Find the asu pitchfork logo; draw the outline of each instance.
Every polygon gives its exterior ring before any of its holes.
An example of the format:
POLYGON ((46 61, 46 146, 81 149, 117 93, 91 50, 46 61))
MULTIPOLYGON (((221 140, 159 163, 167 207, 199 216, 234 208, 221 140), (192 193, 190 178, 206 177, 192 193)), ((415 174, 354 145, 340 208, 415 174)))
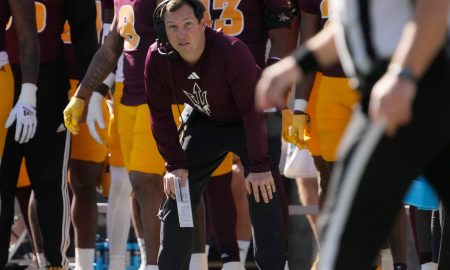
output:
POLYGON ((194 84, 192 92, 193 93, 190 93, 184 90, 183 91, 197 109, 209 116, 211 116, 210 106, 209 106, 207 98, 207 91, 202 91, 199 86, 195 82, 194 84))

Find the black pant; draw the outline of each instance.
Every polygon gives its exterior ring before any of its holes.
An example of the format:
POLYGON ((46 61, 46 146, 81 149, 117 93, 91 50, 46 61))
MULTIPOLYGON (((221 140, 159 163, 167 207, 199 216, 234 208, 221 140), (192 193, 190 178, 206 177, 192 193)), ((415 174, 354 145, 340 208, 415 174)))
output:
POLYGON ((423 174, 437 190, 446 207, 450 206, 450 79, 449 62, 440 54, 427 73, 419 83, 416 98, 413 105, 413 118, 411 122, 398 130, 394 137, 385 137, 381 131, 378 136, 372 136, 375 129, 367 117, 367 107, 371 86, 363 91, 362 110, 357 111, 342 142, 345 151, 333 171, 330 193, 327 199, 324 215, 321 220, 322 230, 320 268, 329 270, 342 269, 369 269, 398 212, 398 207, 412 180, 423 174))
POLYGON ((439 262, 440 249, 441 243, 441 231, 440 214, 440 210, 433 210, 432 215, 431 221, 432 241, 432 262, 436 264, 439 262))
MULTIPOLYGON (((65 178, 70 144, 68 135, 65 131, 62 112, 68 101, 67 94, 69 87, 67 76, 63 62, 53 62, 46 64, 41 64, 38 83, 37 100, 37 118, 38 122, 36 134, 28 143, 20 144, 14 140, 15 124, 8 129, 0 172, 0 191, 1 201, 0 224, 0 268, 4 268, 8 258, 9 237, 14 213, 14 196, 22 159, 25 156, 27 170, 36 198, 39 224, 43 238, 43 245, 46 258, 51 265, 64 265, 63 255, 68 244, 69 208, 69 199, 67 195, 67 183, 65 178)), ((17 101, 21 86, 20 71, 19 66, 12 66, 15 79, 15 101, 17 101)))
MULTIPOLYGON (((289 216, 288 201, 284 185, 283 178, 281 175, 279 167, 281 156, 281 148, 282 116, 280 112, 272 112, 268 113, 264 113, 266 125, 267 133, 268 152, 270 158, 272 174, 275 182, 278 194, 283 215, 285 235, 288 235, 289 216)), ((288 243, 286 241, 286 248, 288 243)))
MULTIPOLYGON (((229 151, 235 153, 240 157, 245 169, 245 174, 248 175, 249 161, 246 145, 244 128, 242 124, 228 125, 216 125, 200 117, 186 129, 182 147, 187 153, 189 165, 189 182, 192 205, 193 210, 197 206, 211 173, 219 166, 229 151)), ((285 238, 283 227, 283 219, 278 192, 276 192, 273 199, 267 204, 262 203, 256 203, 252 195, 248 197, 249 201, 250 215, 254 231, 255 258, 260 269, 269 270, 284 269, 286 257, 285 238)), ((160 270, 169 270, 188 269, 193 239, 193 228, 180 228, 178 218, 178 214, 175 200, 169 199, 166 203, 164 210, 166 215, 163 221, 163 229, 162 248, 158 262, 160 270)), ((272 171, 279 169, 272 165, 272 171)), ((219 208, 213 211, 220 211, 219 208)))
POLYGON ((441 225, 440 223, 441 231, 441 235, 439 251, 438 270, 442 270, 449 269, 450 265, 450 219, 448 214, 448 210, 449 208, 440 207, 440 217, 441 225))

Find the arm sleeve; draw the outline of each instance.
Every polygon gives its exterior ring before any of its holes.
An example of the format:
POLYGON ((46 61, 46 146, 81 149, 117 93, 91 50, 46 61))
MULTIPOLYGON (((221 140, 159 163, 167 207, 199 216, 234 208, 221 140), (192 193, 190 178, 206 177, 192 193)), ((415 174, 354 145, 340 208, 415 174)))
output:
POLYGON ((166 168, 168 172, 182 168, 187 169, 188 167, 186 155, 179 142, 179 138, 176 125, 173 118, 171 107, 172 91, 164 81, 164 73, 170 72, 166 70, 167 64, 162 61, 157 62, 157 59, 167 61, 157 56, 158 52, 149 50, 146 60, 145 67, 145 71, 144 75, 145 79, 146 98, 150 109, 151 119, 151 128, 159 150, 166 162, 166 168))
POLYGON ((250 51, 243 42, 237 41, 233 44, 233 48, 227 58, 226 72, 230 74, 229 81, 233 97, 238 107, 239 111, 242 116, 246 139, 247 149, 250 161, 250 171, 255 173, 260 172, 265 172, 270 170, 268 152, 266 131, 265 122, 263 114, 256 111, 254 100, 255 96, 255 88, 259 73, 253 57, 250 51))
POLYGON ((292 14, 292 9, 290 4, 288 0, 265 0, 264 9, 264 25, 267 30, 279 28, 290 28, 291 23, 293 15, 292 14))
POLYGON ((98 43, 96 25, 96 7, 95 0, 64 0, 64 6, 67 19, 70 25, 71 39, 73 45, 76 51, 77 67, 77 71, 79 78, 83 78, 86 72, 90 62, 98 48, 98 43))

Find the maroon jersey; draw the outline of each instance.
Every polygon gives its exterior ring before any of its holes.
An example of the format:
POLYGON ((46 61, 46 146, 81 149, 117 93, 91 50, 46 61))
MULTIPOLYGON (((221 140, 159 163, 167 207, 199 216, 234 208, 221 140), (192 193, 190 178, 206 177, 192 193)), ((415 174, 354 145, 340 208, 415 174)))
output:
MULTIPOLYGON (((255 58, 257 64, 261 67, 265 67, 265 56, 266 46, 268 39, 267 31, 274 26, 268 26, 264 19, 264 12, 269 13, 280 12, 281 9, 289 10, 289 0, 247 0, 243 1, 237 0, 201 0, 206 7, 205 18, 209 21, 212 28, 217 30, 221 28, 225 34, 237 37, 246 43, 255 58)), ((285 11, 284 16, 290 15, 285 11)), ((276 16, 283 16, 283 13, 276 16)), ((283 27, 290 27, 285 25, 283 27)))
POLYGON ((0 52, 6 50, 5 31, 7 23, 11 15, 10 13, 8 1, 6 0, 0 0, 0 52))
POLYGON ((145 89, 143 73, 145 64, 146 55, 149 47, 156 39, 156 34, 153 27, 152 15, 156 6, 156 0, 115 0, 115 13, 118 24, 117 31, 124 39, 124 62, 123 66, 124 78, 124 90, 121 102, 123 104, 132 106, 146 104, 145 95, 145 89))
POLYGON ((261 172, 269 170, 269 159, 267 155, 267 145, 265 125, 263 115, 256 112, 254 102, 255 87, 257 80, 258 70, 253 57, 247 46, 240 40, 215 31, 207 27, 205 31, 206 35, 206 46, 199 61, 193 66, 187 65, 181 57, 170 59, 158 53, 155 43, 151 46, 146 60, 145 77, 147 100, 151 112, 153 133, 161 153, 167 163, 166 168, 170 171, 180 168, 187 168, 186 156, 180 145, 176 126, 171 112, 172 91, 176 91, 179 102, 187 103, 213 122, 218 124, 237 123, 243 123, 250 160, 250 168, 252 172, 261 172), (171 63, 172 71, 168 70, 168 59, 171 63), (173 78, 171 83, 171 73, 173 78))
MULTIPOLYGON (((65 59, 65 54, 63 38, 70 39, 76 51, 77 60, 76 65, 78 76, 82 78, 97 48, 97 39, 95 27, 96 17, 95 2, 92 0, 35 0, 36 12, 36 20, 40 46, 40 62, 43 63, 65 59), (66 19, 69 23, 70 27, 70 37, 63 36, 66 19)), ((20 64, 19 60, 18 41, 13 26, 7 30, 7 51, 10 58, 10 62, 14 64, 20 64)))
MULTIPOLYGON (((298 8, 303 11, 308 13, 313 14, 320 16, 320 23, 321 29, 326 26, 329 16, 329 0, 297 0, 298 8)), ((340 65, 336 65, 322 72, 325 76, 336 77, 346 77, 344 71, 340 65)))
MULTIPOLYGON (((49 0, 47 1, 40 0, 35 1, 36 9, 36 16, 37 30, 39 34, 40 48, 40 58, 42 63, 53 61, 64 57, 63 43, 61 39, 61 35, 63 32, 63 27, 66 20, 63 10, 63 0, 49 0)), ((7 49, 9 57, 11 63, 16 64, 20 64, 18 45, 18 40, 12 26, 7 29, 7 49)))

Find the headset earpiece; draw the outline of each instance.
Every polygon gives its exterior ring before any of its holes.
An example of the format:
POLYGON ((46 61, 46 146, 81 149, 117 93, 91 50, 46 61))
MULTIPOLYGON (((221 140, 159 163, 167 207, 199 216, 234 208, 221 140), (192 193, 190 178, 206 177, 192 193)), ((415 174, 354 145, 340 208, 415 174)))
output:
POLYGON ((157 38, 162 44, 166 44, 168 41, 165 29, 164 18, 163 20, 162 14, 165 10, 166 6, 170 0, 165 0, 159 4, 156 8, 153 14, 153 24, 154 28, 157 38))

